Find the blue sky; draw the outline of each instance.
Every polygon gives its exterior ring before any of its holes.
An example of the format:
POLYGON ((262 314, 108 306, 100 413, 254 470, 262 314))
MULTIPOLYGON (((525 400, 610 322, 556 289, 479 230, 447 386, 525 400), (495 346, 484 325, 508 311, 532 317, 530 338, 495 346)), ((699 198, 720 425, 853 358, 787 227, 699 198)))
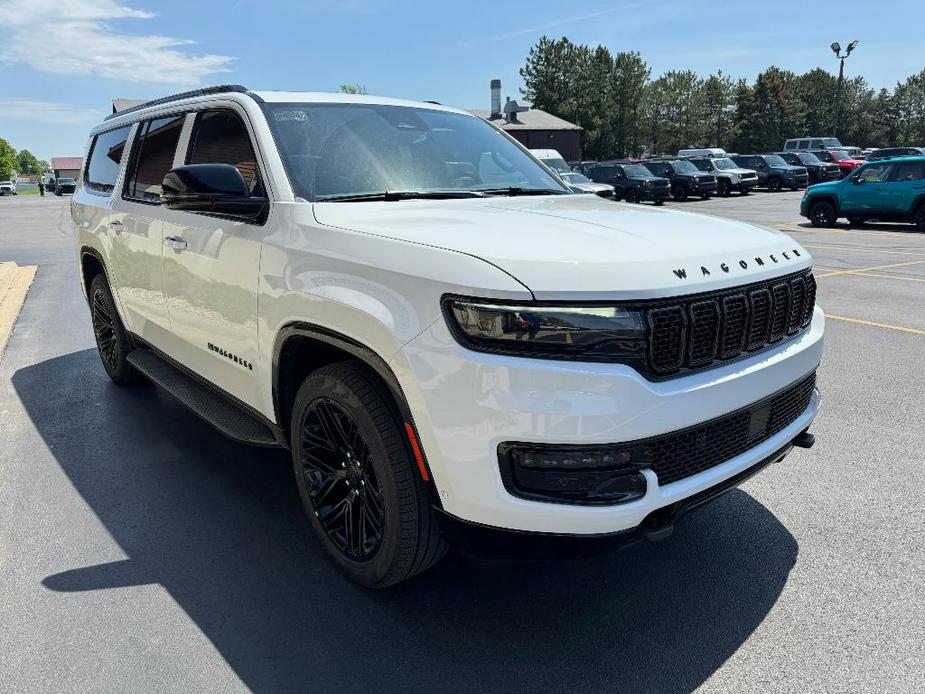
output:
POLYGON ((0 0, 0 137, 43 158, 81 154, 88 129, 107 113, 113 96, 151 98, 207 84, 238 82, 253 89, 334 90, 343 82, 364 84, 371 94, 435 100, 460 107, 488 107, 490 78, 502 78, 502 95, 518 96, 520 68, 530 47, 543 34, 609 47, 612 51, 639 50, 657 75, 668 69, 691 68, 704 75, 720 68, 727 74, 752 78, 770 63, 799 72, 819 66, 835 71, 838 66, 827 46, 833 41, 862 43, 846 64, 848 75, 863 74, 874 87, 888 86, 925 67, 919 31, 902 29, 925 25, 925 4, 921 0, 711 3, 684 1, 583 3, 553 2, 420 2, 416 0, 328 0, 324 2, 255 0, 0 0))

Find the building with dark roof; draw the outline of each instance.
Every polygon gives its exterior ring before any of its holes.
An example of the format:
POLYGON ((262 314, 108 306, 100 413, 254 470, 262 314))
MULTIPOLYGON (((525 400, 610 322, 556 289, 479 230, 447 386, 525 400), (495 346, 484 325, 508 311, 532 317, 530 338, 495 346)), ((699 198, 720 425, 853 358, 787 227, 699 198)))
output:
POLYGON ((501 82, 497 79, 491 81, 491 109, 466 109, 471 113, 490 121, 508 133, 526 147, 532 149, 556 149, 566 161, 576 161, 581 159, 581 147, 582 127, 540 110, 519 105, 508 97, 503 107, 500 100, 501 82))

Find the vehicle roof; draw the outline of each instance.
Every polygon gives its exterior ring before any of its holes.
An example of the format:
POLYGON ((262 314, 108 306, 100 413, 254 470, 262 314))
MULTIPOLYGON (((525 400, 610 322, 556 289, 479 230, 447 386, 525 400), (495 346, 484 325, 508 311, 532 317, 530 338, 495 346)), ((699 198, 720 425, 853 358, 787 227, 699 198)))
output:
POLYGON ((226 85, 221 87, 206 88, 156 99, 110 115, 102 122, 93 128, 94 133, 130 124, 148 117, 149 113, 177 105, 185 107, 220 99, 242 100, 247 99, 269 103, 301 103, 364 104, 407 107, 455 113, 477 118, 467 111, 442 105, 435 102, 421 101, 366 95, 348 94, 332 92, 282 91, 258 91, 248 90, 238 85, 226 85))

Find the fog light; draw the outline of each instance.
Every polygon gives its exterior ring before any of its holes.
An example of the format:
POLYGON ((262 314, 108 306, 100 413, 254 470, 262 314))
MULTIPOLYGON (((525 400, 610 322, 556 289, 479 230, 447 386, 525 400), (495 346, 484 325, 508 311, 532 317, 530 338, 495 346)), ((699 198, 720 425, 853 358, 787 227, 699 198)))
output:
POLYGON ((502 477, 509 492, 521 498, 562 503, 597 505, 626 503, 644 496, 647 488, 646 479, 639 471, 640 466, 632 463, 630 450, 617 447, 531 446, 527 444, 503 444, 498 448, 502 477))

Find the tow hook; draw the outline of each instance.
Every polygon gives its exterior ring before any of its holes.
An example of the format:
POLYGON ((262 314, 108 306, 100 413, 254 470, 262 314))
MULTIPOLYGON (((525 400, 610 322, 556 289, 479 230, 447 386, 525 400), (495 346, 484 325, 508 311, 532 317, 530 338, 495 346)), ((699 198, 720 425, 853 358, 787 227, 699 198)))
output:
POLYGON ((794 446, 807 449, 812 448, 815 442, 815 437, 806 430, 805 430, 795 437, 792 442, 794 446))

